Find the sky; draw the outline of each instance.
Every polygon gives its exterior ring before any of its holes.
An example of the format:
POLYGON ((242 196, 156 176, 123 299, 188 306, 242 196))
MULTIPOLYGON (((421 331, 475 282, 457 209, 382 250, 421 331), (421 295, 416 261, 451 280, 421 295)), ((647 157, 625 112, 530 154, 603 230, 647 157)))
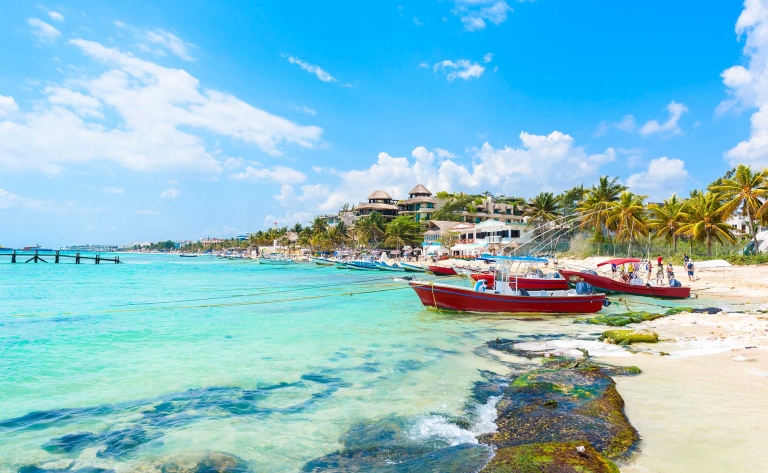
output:
POLYGON ((228 237, 273 226, 309 222, 316 215, 335 213, 343 203, 357 204, 378 188, 402 199, 419 182, 433 191, 489 192, 527 198, 543 191, 558 192, 609 174, 654 201, 702 187, 736 165, 768 166, 768 0, 605 2, 482 0, 211 2, 142 1, 102 2, 61 0, 55 3, 5 2, 0 20, 0 245, 18 247, 38 243, 46 247, 228 237))

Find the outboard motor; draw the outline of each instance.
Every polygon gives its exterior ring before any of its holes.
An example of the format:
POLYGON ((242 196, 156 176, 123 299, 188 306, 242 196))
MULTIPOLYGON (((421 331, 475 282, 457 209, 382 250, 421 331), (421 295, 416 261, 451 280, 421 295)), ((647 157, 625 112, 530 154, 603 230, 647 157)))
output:
POLYGON ((589 295, 595 293, 594 289, 592 285, 583 281, 578 281, 575 286, 576 293, 579 295, 589 295))

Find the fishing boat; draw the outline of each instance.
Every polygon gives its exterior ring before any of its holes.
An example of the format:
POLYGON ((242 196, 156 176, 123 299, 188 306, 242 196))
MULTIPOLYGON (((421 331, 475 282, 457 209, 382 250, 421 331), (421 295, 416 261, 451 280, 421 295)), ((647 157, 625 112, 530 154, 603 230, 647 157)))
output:
POLYGON ((513 289, 507 284, 502 284, 500 290, 485 291, 429 281, 409 281, 408 283, 414 290, 424 306, 445 310, 468 312, 497 313, 549 313, 570 314, 593 313, 598 312, 607 302, 604 294, 578 294, 576 290, 558 291, 530 291, 513 289))
POLYGON ((387 265, 386 263, 380 262, 376 263, 378 268, 376 269, 383 271, 393 271, 404 272, 405 270, 404 268, 400 266, 396 263, 392 265, 387 265))
POLYGON ((311 257, 311 261, 320 266, 332 266, 336 264, 334 261, 331 261, 325 258, 311 257))
POLYGON ((179 254, 180 257, 187 258, 197 257, 199 255, 193 254, 185 254, 181 253, 183 254, 179 254))
POLYGON ((281 254, 273 253, 259 258, 258 262, 261 264, 276 265, 285 265, 294 264, 293 260, 281 254))
POLYGON ((407 272, 418 272, 422 273, 428 271, 425 267, 417 265, 413 265, 405 263, 399 263, 402 268, 407 272))
POLYGON ((379 268, 377 264, 373 261, 359 260, 354 260, 346 263, 347 268, 354 270, 378 270, 379 268))
POLYGON ((334 263, 337 269, 348 269, 346 262, 342 261, 338 261, 334 263))
MULTIPOLYGON (((629 294, 669 299, 682 299, 690 297, 691 288, 682 286, 678 287, 651 285, 650 283, 643 284, 641 279, 635 278, 641 282, 632 283, 628 283, 613 279, 599 274, 593 270, 582 270, 580 271, 561 269, 560 274, 567 280, 570 285, 574 285, 580 282, 585 282, 591 285, 598 291, 606 293, 629 294)), ((616 259, 600 263, 598 266, 609 264, 614 264, 618 265, 630 262, 632 263, 641 261, 636 259, 616 259)))
POLYGON ((458 275, 455 269, 451 267, 445 267, 433 265, 429 265, 428 270, 432 273, 437 276, 449 276, 458 275))
MULTIPOLYGON (((537 266, 543 263, 548 263, 548 259, 525 256, 520 257, 516 256, 505 257, 499 256, 484 256, 484 258, 497 262, 500 261, 506 261, 512 264, 517 263, 517 267, 514 271, 515 277, 509 282, 512 287, 528 290, 567 290, 569 287, 568 281, 556 271, 546 274, 537 266)), ((494 283, 495 275, 491 270, 487 272, 476 272, 469 275, 473 280, 477 281, 484 280, 489 287, 494 283)))

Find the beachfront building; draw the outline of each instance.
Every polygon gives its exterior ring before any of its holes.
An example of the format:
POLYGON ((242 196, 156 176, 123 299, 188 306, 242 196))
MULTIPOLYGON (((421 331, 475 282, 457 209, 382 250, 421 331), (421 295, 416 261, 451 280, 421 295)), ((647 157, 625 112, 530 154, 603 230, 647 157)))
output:
POLYGON ((526 223, 518 222, 508 223, 495 220, 486 220, 477 224, 464 223, 451 228, 451 232, 458 233, 454 244, 451 248, 451 253, 456 256, 477 256, 485 253, 498 254, 513 252, 517 248, 535 239, 539 238, 540 232, 531 227, 526 227, 526 223))
POLYGON ((384 219, 391 220, 398 216, 398 207, 390 195, 382 190, 375 190, 368 198, 368 202, 358 204, 354 209, 355 216, 360 217, 366 216, 375 211, 381 214, 384 219))
POLYGON ((413 215, 416 222, 424 222, 430 220, 433 213, 439 209, 445 201, 441 199, 434 198, 432 194, 426 187, 421 184, 417 184, 409 193, 409 199, 402 200, 397 203, 398 211, 399 215, 413 215))
POLYGON ((489 220, 494 220, 509 224, 525 223, 522 214, 522 209, 520 205, 511 204, 495 201, 492 196, 482 198, 479 202, 470 203, 465 210, 460 213, 465 222, 477 224, 489 220))
POLYGON ((326 225, 329 227, 333 227, 343 222, 346 227, 351 227, 358 218, 353 211, 349 210, 342 210, 335 214, 330 214, 319 216, 326 221, 326 225))

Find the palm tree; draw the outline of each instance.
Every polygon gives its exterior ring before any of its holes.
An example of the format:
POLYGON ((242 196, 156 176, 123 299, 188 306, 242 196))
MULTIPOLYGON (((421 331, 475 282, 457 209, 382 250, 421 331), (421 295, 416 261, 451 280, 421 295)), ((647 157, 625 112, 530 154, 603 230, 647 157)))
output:
POLYGON ((409 215, 403 215, 396 218, 387 224, 385 233, 386 237, 385 244, 392 246, 396 246, 398 251, 402 246, 411 245, 415 245, 421 241, 421 229, 419 223, 414 220, 413 216, 409 215))
POLYGON ((726 212, 727 208, 723 203, 721 195, 715 192, 708 191, 698 193, 686 201, 684 209, 689 216, 686 223, 677 230, 676 234, 684 234, 697 239, 704 239, 707 247, 708 256, 711 256, 711 246, 713 238, 720 242, 726 240, 732 243, 736 241, 732 233, 732 229, 723 219, 731 213, 726 212))
POLYGON ((303 228, 302 224, 297 222, 292 226, 290 230, 295 233, 298 234, 302 231, 304 227, 303 228))
POLYGON ((543 192, 529 200, 523 213, 523 216, 529 217, 528 222, 528 227, 536 221, 543 222, 549 222, 557 219, 559 215, 559 204, 553 193, 547 192, 543 192))
POLYGON ((597 232, 601 230, 607 219, 613 202, 617 201, 622 192, 626 191, 627 187, 617 183, 619 177, 609 180, 609 176, 600 176, 598 186, 594 185, 585 191, 585 197, 575 210, 583 214, 582 222, 582 226, 591 227, 597 232))
POLYGON ((313 234, 321 234, 327 232, 328 228, 327 222, 323 217, 316 216, 313 221, 311 226, 313 234))
POLYGON ((378 243, 381 240, 385 233, 385 221, 379 212, 372 211, 369 215, 362 217, 355 222, 355 230, 360 240, 372 244, 378 243))
POLYGON ((675 193, 671 198, 664 200, 663 204, 649 204, 648 209, 652 216, 647 223, 650 228, 656 231, 654 237, 662 237, 673 240, 674 253, 677 253, 677 245, 679 236, 676 231, 685 223, 689 216, 685 211, 685 201, 678 199, 675 193))
POLYGON ((754 222, 757 217, 768 208, 766 204, 768 200, 768 171, 753 172, 749 166, 739 165, 732 177, 721 180, 718 184, 711 186, 711 191, 720 193, 725 201, 723 212, 726 217, 732 214, 736 209, 740 208, 741 214, 747 216, 756 254, 759 252, 754 222))
POLYGON ((646 220, 645 207, 643 202, 647 196, 638 195, 624 190, 620 195, 618 200, 611 203, 606 220, 606 226, 610 228, 614 228, 616 232, 616 239, 620 241, 634 241, 639 244, 637 240, 637 235, 648 235, 648 230, 646 220))

